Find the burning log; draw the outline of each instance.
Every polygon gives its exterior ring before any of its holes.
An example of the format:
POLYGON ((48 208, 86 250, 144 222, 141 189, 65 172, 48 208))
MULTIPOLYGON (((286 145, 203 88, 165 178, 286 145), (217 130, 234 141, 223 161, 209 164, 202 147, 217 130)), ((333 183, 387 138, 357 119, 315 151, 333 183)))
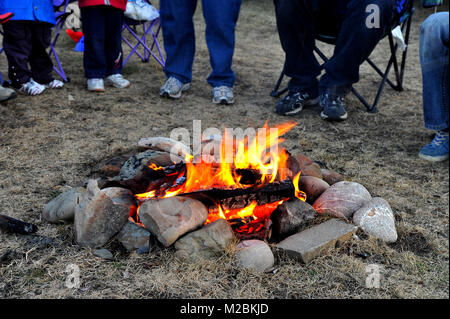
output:
POLYGON ((6 232, 26 235, 31 234, 37 232, 38 229, 36 225, 24 222, 5 215, 0 215, 0 229, 6 232))

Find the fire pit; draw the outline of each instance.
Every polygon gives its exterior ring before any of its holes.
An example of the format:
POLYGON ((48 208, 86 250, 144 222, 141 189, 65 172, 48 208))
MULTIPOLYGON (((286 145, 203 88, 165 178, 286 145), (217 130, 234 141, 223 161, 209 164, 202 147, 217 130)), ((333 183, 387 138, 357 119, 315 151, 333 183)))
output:
POLYGON ((229 247, 240 241, 237 249, 252 256, 250 262, 238 254, 241 265, 249 265, 264 271, 271 267, 274 258, 267 242, 282 241, 274 247, 306 262, 333 246, 336 242, 348 239, 357 229, 347 221, 358 220, 357 224, 369 233, 389 241, 396 241, 396 235, 392 212, 386 201, 372 197, 363 185, 345 181, 343 176, 320 166, 302 154, 293 156, 280 146, 284 140, 282 136, 297 124, 287 123, 272 128, 267 125, 253 134, 237 138, 225 130, 223 137, 205 136, 195 153, 189 147, 173 139, 158 137, 141 139, 137 145, 144 151, 127 158, 111 160, 97 170, 104 175, 88 181, 86 187, 74 188, 51 201, 44 208, 43 217, 50 222, 68 221, 75 220, 75 239, 80 245, 95 248, 102 247, 112 239, 117 239, 129 250, 147 251, 154 240, 165 247, 175 246, 177 256, 184 259, 208 258, 222 254, 229 247), (341 219, 335 219, 302 231, 309 226, 318 223, 320 214, 341 219), (381 221, 385 224, 382 230, 374 230, 374 226, 381 221), (265 253, 267 257, 261 265, 257 262, 265 253))

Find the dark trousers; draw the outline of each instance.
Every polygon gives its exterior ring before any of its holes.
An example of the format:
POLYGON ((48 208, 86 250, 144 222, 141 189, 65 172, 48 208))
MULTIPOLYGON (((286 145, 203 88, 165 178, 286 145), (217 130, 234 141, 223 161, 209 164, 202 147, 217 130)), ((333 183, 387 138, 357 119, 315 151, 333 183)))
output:
POLYGON ((18 87, 22 84, 28 82, 31 77, 37 82, 45 85, 55 79, 51 76, 53 65, 46 49, 49 47, 51 39, 51 24, 31 21, 10 21, 3 25, 4 36, 3 39, 3 44, 8 63, 8 74, 13 86, 18 87))
POLYGON ((96 78, 104 78, 113 74, 117 74, 122 72, 122 62, 123 58, 121 36, 124 14, 122 10, 114 8, 110 6, 92 6, 80 8, 84 37, 84 63, 85 77, 89 79, 96 78))
MULTIPOLYGON (((167 57, 165 67, 165 71, 167 78, 172 76, 184 83, 192 82, 192 69, 195 52, 195 34, 194 30, 193 17, 197 4, 197 0, 160 0, 160 7, 161 19, 164 41, 164 45, 167 57)), ((212 71, 207 80, 210 85, 214 87, 225 85, 226 86, 233 87, 235 80, 235 76, 232 70, 232 61, 235 45, 235 28, 238 18, 242 0, 203 0, 202 3, 204 17, 206 24, 206 41, 210 55, 210 62, 212 71)))
POLYGON ((370 54, 392 25, 395 15, 395 0, 274 0, 276 11, 277 25, 281 44, 286 54, 286 65, 285 72, 291 79, 289 86, 290 91, 305 91, 314 96, 326 90, 338 95, 345 95, 350 89, 352 84, 359 81, 359 67, 370 54), (321 77, 320 82, 316 79, 321 73, 321 68, 313 53, 316 34, 336 36, 337 40, 333 55, 324 66, 325 74, 321 77), (376 5, 379 9, 379 28, 367 28, 367 21, 371 21, 371 11, 366 12, 369 5, 376 5))

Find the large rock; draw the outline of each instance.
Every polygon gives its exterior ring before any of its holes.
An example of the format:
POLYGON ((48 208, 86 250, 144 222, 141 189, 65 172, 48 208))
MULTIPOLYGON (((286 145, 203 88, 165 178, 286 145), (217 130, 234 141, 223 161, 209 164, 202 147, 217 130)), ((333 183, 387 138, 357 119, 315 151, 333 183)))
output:
POLYGON ((395 220, 392 209, 387 201, 380 197, 376 197, 353 214, 353 222, 358 226, 366 233, 384 241, 390 243, 395 242, 398 237, 395 225, 395 220))
POLYGON ((314 218, 316 216, 316 212, 312 206, 306 203, 299 199, 295 198, 284 203, 278 206, 278 208, 273 212, 271 216, 272 222, 272 228, 273 236, 279 238, 284 238, 288 236, 298 232, 303 225, 314 218))
POLYGON ((162 244, 167 247, 171 245, 181 236, 190 231, 194 230, 206 222, 208 215, 208 211, 204 204, 197 200, 186 197, 178 196, 177 197, 149 200, 144 202, 139 209, 139 216, 140 220, 151 233, 155 235, 162 244))
POLYGON ((118 241, 129 251, 138 250, 145 247, 149 247, 150 243, 150 239, 151 233, 144 228, 130 221, 128 221, 122 229, 117 236, 118 241))
MULTIPOLYGON (((156 182, 160 179, 163 184, 165 175, 161 170, 151 168, 152 163, 158 167, 166 167, 183 161, 183 159, 170 154, 170 153, 152 150, 148 150, 146 151, 135 155, 129 158, 122 167, 119 174, 115 177, 112 180, 130 189, 135 193, 143 193, 150 190, 151 184, 156 182)), ((155 185, 156 188, 160 185, 155 185)))
POLYGON ((300 190, 306 193, 307 197, 307 201, 312 204, 322 193, 330 187, 330 185, 323 180, 314 176, 305 176, 301 175, 299 179, 299 186, 300 190))
POLYGON ((280 250, 289 256, 302 262, 307 263, 319 256, 324 254, 331 249, 335 247, 337 242, 342 242, 352 237, 357 228, 356 226, 349 224, 337 219, 332 219, 310 228, 287 238, 275 246, 280 250))
POLYGON ((350 182, 342 181, 344 182, 339 182, 333 185, 324 192, 313 204, 314 209, 319 213, 341 218, 350 219, 356 210, 357 210, 370 201, 372 198, 370 194, 365 187, 360 184, 354 182, 350 182))
POLYGON ((228 246, 232 244, 235 240, 235 237, 233 231, 227 221, 223 219, 217 220, 196 231, 192 232, 181 238, 175 243, 176 253, 177 257, 188 262, 194 262, 201 258, 206 259, 210 259, 223 254, 228 246))
POLYGON ((344 176, 334 171, 326 169, 321 169, 322 175, 322 179, 330 185, 330 186, 345 180, 344 176))
POLYGON ((73 188, 59 195, 46 204, 43 209, 42 216, 45 220, 52 223, 65 222, 73 222, 75 213, 75 208, 85 190, 84 188, 79 187, 77 188, 73 188))
POLYGON ((75 209, 75 237, 77 242, 82 246, 95 247, 99 247, 105 244, 108 240, 122 229, 128 219, 131 206, 136 207, 136 202, 132 194, 129 190, 115 187, 99 190, 96 180, 89 180, 86 192, 84 193, 75 209))
POLYGON ((264 241, 258 240, 245 240, 238 244, 236 248, 237 249, 235 257, 238 266, 247 269, 252 269, 258 271, 263 272, 273 267, 275 259, 273 254, 270 248, 264 241))

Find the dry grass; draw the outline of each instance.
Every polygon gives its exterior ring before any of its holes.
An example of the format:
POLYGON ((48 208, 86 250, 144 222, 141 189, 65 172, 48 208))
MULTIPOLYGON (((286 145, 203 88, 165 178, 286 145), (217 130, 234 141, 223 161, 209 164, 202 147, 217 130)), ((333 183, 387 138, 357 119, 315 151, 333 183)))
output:
MULTIPOLYGON (((260 127, 267 120, 277 123, 287 120, 272 113, 275 101, 268 96, 282 66, 284 56, 279 44, 271 0, 244 1, 238 28, 235 60, 237 105, 230 107, 215 106, 210 103, 210 89, 204 80, 209 72, 209 57, 203 37, 204 25, 200 9, 196 15, 198 45, 192 89, 179 101, 162 100, 156 94, 165 76, 154 63, 142 64, 135 58, 126 66, 124 73, 134 84, 126 91, 109 89, 106 94, 96 95, 85 92, 81 55, 72 51, 73 43, 63 35, 59 48, 65 68, 72 80, 64 89, 34 97, 21 97, 0 108, 0 212, 39 225, 39 235, 55 238, 52 242, 41 238, 0 234, 0 256, 9 251, 13 252, 0 263, 0 298, 9 298, 245 298, 449 298, 449 207, 449 161, 433 164, 419 160, 417 151, 430 140, 431 134, 423 128, 420 68, 418 56, 418 32, 420 22, 431 12, 419 9, 414 20, 404 92, 385 91, 377 115, 366 113, 354 97, 348 96, 349 120, 343 123, 328 123, 319 119, 317 109, 307 109, 295 119, 300 124, 287 134, 286 147, 293 152, 302 152, 366 186, 372 194, 381 196, 388 200, 396 214, 399 237, 398 243, 388 245, 360 234, 361 240, 354 240, 305 266, 282 257, 277 260, 278 271, 274 274, 261 274, 238 270, 230 257, 225 256, 219 261, 187 265, 175 260, 171 249, 158 251, 148 255, 126 254, 112 243, 110 247, 116 258, 112 263, 95 257, 87 250, 74 245, 71 225, 56 226, 45 223, 40 216, 42 206, 58 193, 63 185, 80 185, 97 163, 107 157, 131 150, 141 136, 167 136, 172 129, 180 126, 191 128, 193 119, 202 119, 202 127, 260 127), (384 267, 381 289, 365 289, 365 267, 373 262, 384 267), (73 263, 81 267, 81 288, 74 290, 65 288, 66 266, 73 263), (360 257, 363 252, 369 256, 365 259, 360 257)), ((363 94, 372 96, 376 77, 365 64, 361 69, 362 79, 358 86, 363 94)), ((385 60, 388 46, 384 40, 374 53, 375 60, 385 60)), ((6 61, 1 56, 1 70, 5 75, 6 61)))

